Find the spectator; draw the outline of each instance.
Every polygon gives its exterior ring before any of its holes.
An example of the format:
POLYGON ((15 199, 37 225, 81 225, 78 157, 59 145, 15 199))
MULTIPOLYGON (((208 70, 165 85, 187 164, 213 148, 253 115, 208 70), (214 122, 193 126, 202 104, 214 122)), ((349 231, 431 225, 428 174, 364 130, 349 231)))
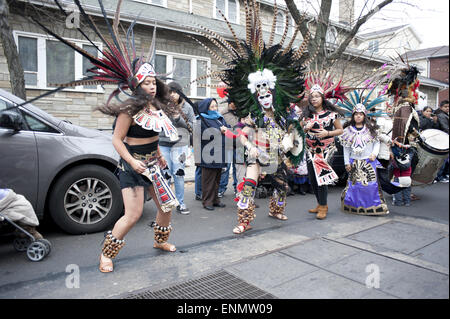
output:
POLYGON ((189 210, 184 202, 184 187, 185 165, 186 159, 189 153, 190 135, 192 133, 192 129, 195 116, 192 108, 176 91, 182 92, 181 86, 175 82, 168 83, 171 99, 175 104, 167 113, 173 124, 177 129, 180 138, 176 141, 172 141, 167 137, 165 135, 163 131, 160 133, 159 142, 160 149, 167 163, 170 175, 172 176, 175 188, 175 194, 180 204, 177 208, 178 212, 185 215, 189 214, 189 210))
POLYGON ((423 109, 420 116, 420 124, 419 129, 422 131, 428 129, 439 129, 439 125, 437 116, 432 114, 433 111, 431 107, 427 106, 423 108, 423 109))
MULTIPOLYGON (((227 157, 226 158, 226 166, 222 173, 219 188, 219 198, 222 198, 228 186, 230 171, 232 167, 233 185, 234 193, 236 193, 237 182, 236 171, 236 167, 235 163, 236 157, 235 141, 234 140, 232 144, 228 143, 225 145, 233 148, 226 148, 227 157)), ((235 128, 238 123, 238 118, 235 114, 236 107, 234 103, 228 100, 227 106, 219 110, 224 118, 227 124, 234 128, 235 128)))
POLYGON ((437 111, 436 109, 435 115, 437 116, 437 120, 439 124, 439 129, 447 133, 449 133, 449 100, 445 100, 440 103, 440 107, 437 111))
MULTIPOLYGON (((448 135, 449 131, 449 100, 445 100, 440 103, 440 107, 435 113, 437 117, 439 126, 439 129, 447 133, 448 135)), ((446 183, 449 182, 449 160, 447 157, 447 159, 439 171, 437 175, 436 180, 437 181, 446 183)))
POLYGON ((219 185, 221 176, 222 168, 226 167, 225 156, 225 137, 221 130, 221 126, 229 127, 223 117, 218 111, 218 105, 216 99, 208 98, 199 103, 199 111, 202 117, 201 124, 201 161, 200 165, 202 170, 201 174, 202 196, 202 203, 204 208, 208 210, 214 210, 214 207, 225 207, 225 204, 221 203, 218 194, 219 185), (217 140, 220 135, 221 141, 217 140))

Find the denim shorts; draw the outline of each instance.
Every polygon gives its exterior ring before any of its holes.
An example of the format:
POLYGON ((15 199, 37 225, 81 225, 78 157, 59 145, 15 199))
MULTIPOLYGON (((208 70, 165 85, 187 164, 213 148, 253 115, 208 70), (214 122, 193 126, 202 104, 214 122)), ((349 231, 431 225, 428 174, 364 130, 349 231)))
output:
MULTIPOLYGON (((147 177, 136 172, 126 161, 121 158, 119 162, 118 167, 116 173, 119 179, 121 189, 128 188, 133 188, 139 186, 148 187, 152 185, 151 181, 147 177)), ((153 159, 157 156, 156 154, 158 145, 158 141, 152 143, 143 145, 129 145, 126 143, 124 143, 127 149, 133 157, 144 162, 147 162, 153 159)))

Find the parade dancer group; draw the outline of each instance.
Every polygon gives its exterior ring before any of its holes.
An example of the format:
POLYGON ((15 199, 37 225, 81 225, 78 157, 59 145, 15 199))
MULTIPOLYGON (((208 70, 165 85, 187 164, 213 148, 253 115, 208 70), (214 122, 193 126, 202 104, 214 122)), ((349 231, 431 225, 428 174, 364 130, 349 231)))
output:
MULTIPOLYGON (((328 211, 327 186, 335 183, 338 177, 331 166, 330 161, 336 149, 336 137, 343 147, 345 164, 349 175, 347 185, 341 194, 341 208, 343 212, 364 215, 385 215, 389 213, 382 191, 383 185, 377 170, 383 168, 377 159, 380 145, 375 117, 386 113, 374 110, 390 95, 394 97, 392 114, 394 121, 392 138, 395 149, 392 156, 413 145, 418 121, 414 109, 418 87, 417 70, 404 64, 390 66, 391 74, 372 79, 374 83, 388 85, 376 97, 372 86, 353 90, 343 85, 343 78, 332 78, 330 70, 306 71, 315 54, 305 58, 308 36, 298 48, 293 48, 293 40, 285 47, 286 32, 278 44, 273 43, 276 28, 272 27, 269 43, 264 42, 259 7, 255 1, 245 0, 246 11, 245 40, 239 39, 229 22, 224 18, 234 39, 231 43, 213 31, 203 27, 197 31, 214 45, 216 50, 195 38, 224 68, 218 71, 209 73, 208 77, 220 79, 226 86, 227 98, 235 103, 237 115, 246 123, 237 133, 221 127, 223 134, 241 144, 245 149, 246 175, 239 185, 236 198, 238 222, 232 233, 241 234, 251 229, 251 223, 255 218, 255 191, 261 180, 270 182, 273 188, 267 216, 286 222, 286 200, 288 188, 288 172, 306 159, 310 182, 317 201, 317 207, 308 210, 320 220, 326 219, 328 211), (300 118, 290 117, 291 105, 306 103, 300 118), (348 120, 343 128, 340 119, 346 116, 348 120)), ((156 74, 154 64, 156 26, 153 33, 152 43, 147 55, 137 54, 133 32, 134 22, 130 25, 124 42, 119 34, 121 0, 119 0, 112 26, 99 0, 109 33, 106 37, 100 32, 79 2, 75 1, 88 24, 104 44, 103 50, 94 45, 101 54, 99 58, 74 45, 37 22, 47 32, 81 54, 93 64, 92 75, 76 81, 60 85, 55 91, 71 86, 84 85, 115 84, 117 88, 110 95, 105 105, 98 107, 101 112, 115 117, 113 144, 120 157, 117 171, 125 207, 124 214, 106 234, 100 256, 99 271, 113 272, 113 260, 125 244, 124 238, 142 215, 145 189, 149 192, 157 208, 156 220, 150 225, 154 231, 154 247, 170 252, 176 251, 176 246, 167 242, 172 229, 170 211, 179 204, 167 180, 163 170, 167 165, 158 145, 158 136, 162 132, 172 141, 179 139, 177 131, 167 114, 173 106, 165 80, 168 75, 156 74), (119 93, 128 97, 125 101, 119 100, 119 93), (111 103, 114 96, 120 103, 111 103)), ((405 172, 397 167, 396 182, 384 181, 397 191, 410 186, 411 168, 405 172)), ((91 40, 79 29, 92 44, 91 40)))

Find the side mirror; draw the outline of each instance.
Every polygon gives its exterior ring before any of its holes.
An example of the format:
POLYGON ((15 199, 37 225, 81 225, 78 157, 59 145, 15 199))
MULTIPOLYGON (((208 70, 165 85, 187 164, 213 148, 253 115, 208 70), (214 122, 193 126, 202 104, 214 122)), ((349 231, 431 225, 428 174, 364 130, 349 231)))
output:
POLYGON ((0 115, 0 127, 8 129, 11 129, 15 131, 18 131, 22 129, 22 119, 21 115, 13 111, 6 110, 8 111, 1 112, 0 115))

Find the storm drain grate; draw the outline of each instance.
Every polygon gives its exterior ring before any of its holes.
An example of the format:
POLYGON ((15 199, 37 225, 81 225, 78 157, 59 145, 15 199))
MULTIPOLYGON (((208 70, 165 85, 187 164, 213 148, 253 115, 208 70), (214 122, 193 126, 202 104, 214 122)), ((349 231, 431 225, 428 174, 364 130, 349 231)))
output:
POLYGON ((128 295, 123 299, 277 299, 271 294, 256 287, 225 271, 222 270, 217 272, 207 275, 198 279, 192 280, 166 288, 155 291, 143 291, 128 295))

